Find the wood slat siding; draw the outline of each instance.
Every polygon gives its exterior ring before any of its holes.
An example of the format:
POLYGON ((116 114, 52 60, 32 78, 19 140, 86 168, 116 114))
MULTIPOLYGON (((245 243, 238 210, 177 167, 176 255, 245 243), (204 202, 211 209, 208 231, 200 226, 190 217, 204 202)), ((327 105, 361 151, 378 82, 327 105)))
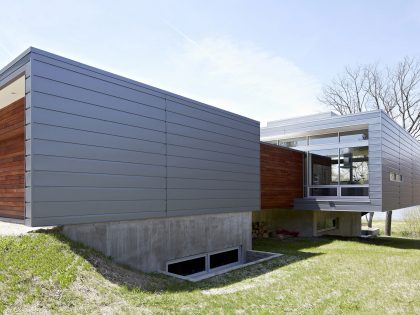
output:
POLYGON ((27 208, 32 215, 31 225, 47 225, 98 222, 172 216, 256 210, 260 208, 259 139, 259 122, 152 87, 33 48, 31 55, 30 107, 27 114, 30 119, 30 136, 27 136, 28 168, 27 208))
POLYGON ((19 219, 24 219, 24 207, 25 153, 24 130, 24 114, 25 110, 24 97, 4 108, 0 109, 0 217, 5 217, 19 219))
POLYGON ((294 199, 303 197, 303 160, 304 154, 301 152, 268 144, 260 143, 261 182, 261 209, 284 208, 293 209, 294 199))

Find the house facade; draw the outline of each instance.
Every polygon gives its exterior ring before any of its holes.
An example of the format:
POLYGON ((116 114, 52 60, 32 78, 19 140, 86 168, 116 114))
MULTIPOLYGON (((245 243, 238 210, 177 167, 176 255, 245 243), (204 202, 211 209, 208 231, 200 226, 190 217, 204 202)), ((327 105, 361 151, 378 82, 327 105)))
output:
POLYGON ((144 271, 184 270, 188 264, 195 266, 194 273, 212 270, 212 255, 217 252, 217 259, 223 259, 223 251, 228 252, 229 263, 241 262, 251 247, 251 211, 260 209, 260 186, 259 161, 260 131, 259 122, 59 56, 31 47, 0 71, 0 216, 31 226, 63 225, 63 233, 75 240, 84 242, 118 261, 144 271))
MULTIPOLYGON (((266 127, 261 128, 261 140, 272 145, 295 150, 301 152, 303 161, 302 195, 295 195, 293 206, 294 211, 302 211, 302 215, 313 218, 304 221, 312 222, 312 227, 307 227, 305 234, 324 234, 337 232, 344 228, 351 235, 360 235, 360 213, 400 209, 420 204, 420 143, 380 110, 344 116, 339 116, 331 112, 269 122, 266 127)), ((298 212, 291 212, 290 215, 299 216, 298 212)))

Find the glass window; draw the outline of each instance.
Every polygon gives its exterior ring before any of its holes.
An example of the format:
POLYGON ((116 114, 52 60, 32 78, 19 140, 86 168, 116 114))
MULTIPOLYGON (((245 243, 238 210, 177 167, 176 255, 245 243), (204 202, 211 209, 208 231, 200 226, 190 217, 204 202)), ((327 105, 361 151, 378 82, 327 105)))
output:
POLYGON ((340 184, 368 184, 369 180, 368 163, 368 146, 360 147, 344 148, 340 149, 340 184))
POLYGON ((368 140, 368 130, 366 129, 362 130, 352 131, 344 132, 340 132, 340 142, 355 142, 359 141, 368 140))
POLYGON ((337 196, 337 189, 336 187, 332 187, 330 188, 310 188, 310 195, 313 196, 337 196))
POLYGON ((334 134, 329 134, 310 136, 309 139, 309 143, 310 145, 327 144, 335 144, 339 142, 338 135, 338 133, 332 133, 334 134))
POLYGON ((311 174, 312 174, 311 181, 311 185, 331 185, 338 184, 338 149, 328 149, 326 150, 316 150, 310 152, 310 156, 311 174))
POLYGON ((369 188, 367 187, 342 187, 341 190, 341 196, 368 196, 369 194, 369 188))
POLYGON ((279 145, 282 146, 289 147, 306 146, 307 144, 307 138, 305 137, 300 137, 298 138, 284 139, 280 139, 279 141, 279 145))

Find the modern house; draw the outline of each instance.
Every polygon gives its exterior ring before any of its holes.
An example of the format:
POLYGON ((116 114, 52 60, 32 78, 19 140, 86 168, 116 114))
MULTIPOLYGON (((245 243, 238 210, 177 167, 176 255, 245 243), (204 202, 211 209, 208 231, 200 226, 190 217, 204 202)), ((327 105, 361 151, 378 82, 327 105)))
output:
POLYGON ((277 225, 297 230, 303 235, 314 235, 331 234, 353 236, 360 235, 360 213, 395 210, 420 204, 420 143, 383 112, 381 110, 343 116, 339 116, 331 112, 269 122, 261 131, 261 140, 273 146, 270 150, 271 156, 265 157, 261 148, 262 208, 268 209, 254 215, 254 220, 265 220, 277 225), (269 189, 273 190, 281 186, 289 188, 289 204, 280 203, 285 197, 271 195, 271 205, 265 200, 264 191, 269 184, 264 178, 269 174, 273 175, 273 169, 268 170, 262 166, 272 162, 275 155, 284 156, 285 166, 277 166, 277 176, 284 176, 283 183, 269 189), (289 170, 294 168, 302 170, 301 183, 297 184, 294 176, 289 170), (290 198, 294 198, 292 206, 290 198))
POLYGON ((0 217, 12 219, 30 226, 62 225, 64 234, 75 240, 84 242, 118 261, 144 271, 166 271, 182 275, 193 273, 207 272, 243 261, 247 251, 251 248, 251 229, 252 211, 260 208, 260 129, 259 122, 95 68, 31 47, 0 71, 0 217))

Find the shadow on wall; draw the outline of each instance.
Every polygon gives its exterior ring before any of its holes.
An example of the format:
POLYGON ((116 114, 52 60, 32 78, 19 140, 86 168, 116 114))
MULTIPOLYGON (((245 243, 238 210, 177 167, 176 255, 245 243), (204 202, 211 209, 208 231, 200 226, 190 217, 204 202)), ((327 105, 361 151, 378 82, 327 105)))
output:
MULTIPOLYGON (((61 234, 58 228, 53 230, 40 230, 34 233, 47 233, 51 235, 59 241, 65 243, 77 255, 82 257, 89 262, 92 267, 107 280, 113 283, 124 287, 128 290, 143 290, 151 292, 176 292, 189 291, 197 289, 201 290, 205 290, 222 287, 239 282, 246 279, 251 279, 273 271, 293 263, 319 255, 319 253, 311 253, 299 252, 299 248, 288 249, 286 254, 283 250, 282 246, 283 242, 274 240, 266 251, 270 251, 284 254, 284 255, 262 263, 240 269, 207 279, 196 283, 180 280, 157 273, 145 273, 134 270, 127 266, 115 263, 109 258, 97 251, 80 243, 71 241, 61 234)), ((263 250, 261 247, 257 249, 263 250)))

